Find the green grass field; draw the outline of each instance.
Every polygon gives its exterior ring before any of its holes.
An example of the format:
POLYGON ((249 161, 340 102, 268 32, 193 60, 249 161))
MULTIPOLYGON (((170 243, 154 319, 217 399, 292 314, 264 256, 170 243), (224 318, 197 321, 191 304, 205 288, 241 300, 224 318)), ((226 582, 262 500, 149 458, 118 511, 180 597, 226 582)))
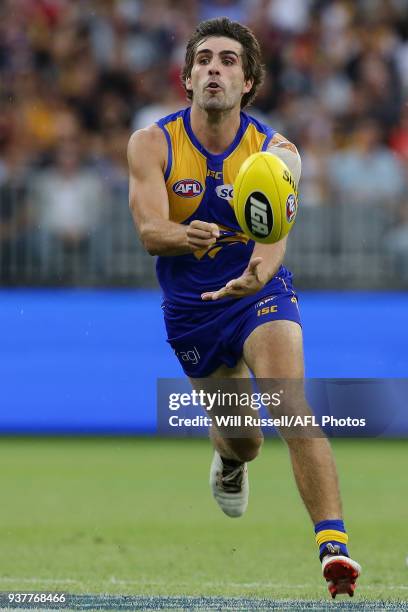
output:
MULTIPOLYGON (((209 492, 208 475, 211 453, 209 442, 204 440, 108 439, 4 439, 0 440, 1 526, 0 591, 59 590, 75 593, 104 593, 170 595, 210 595, 321 600, 328 597, 317 558, 312 526, 298 497, 284 444, 277 440, 267 442, 260 457, 250 467, 251 497, 247 514, 241 519, 228 519, 219 511, 209 492)), ((406 441, 337 441, 334 446, 340 474, 351 553, 363 566, 363 574, 354 600, 408 600, 408 494, 407 489, 408 457, 406 441)))

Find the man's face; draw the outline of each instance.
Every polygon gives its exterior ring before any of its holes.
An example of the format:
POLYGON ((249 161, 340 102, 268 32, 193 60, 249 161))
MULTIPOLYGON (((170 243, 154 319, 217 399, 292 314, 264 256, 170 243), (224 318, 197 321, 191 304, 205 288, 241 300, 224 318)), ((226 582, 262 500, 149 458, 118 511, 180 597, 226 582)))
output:
POLYGON ((242 46, 238 41, 225 37, 210 37, 200 42, 197 48, 190 77, 186 81, 187 89, 193 91, 193 100, 201 109, 208 111, 226 111, 240 105, 242 96, 251 90, 253 82, 245 80, 242 61, 242 46))

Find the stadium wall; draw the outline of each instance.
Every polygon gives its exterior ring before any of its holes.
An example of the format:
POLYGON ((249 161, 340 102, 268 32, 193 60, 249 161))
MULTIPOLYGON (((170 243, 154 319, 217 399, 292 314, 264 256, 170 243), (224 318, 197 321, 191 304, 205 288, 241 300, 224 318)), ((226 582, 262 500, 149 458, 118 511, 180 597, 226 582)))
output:
MULTIPOLYGON (((1 385, 0 434, 154 434, 156 430, 156 384, 158 378, 182 377, 182 371, 165 339, 165 331, 160 307, 161 297, 157 291, 124 290, 16 290, 1 290, 0 331, 0 377, 1 385)), ((303 292, 300 296, 300 306, 304 325, 307 377, 332 378, 408 378, 408 293, 320 292, 303 292)), ((385 435, 408 436, 407 381, 402 380, 392 398, 394 417, 385 435)))

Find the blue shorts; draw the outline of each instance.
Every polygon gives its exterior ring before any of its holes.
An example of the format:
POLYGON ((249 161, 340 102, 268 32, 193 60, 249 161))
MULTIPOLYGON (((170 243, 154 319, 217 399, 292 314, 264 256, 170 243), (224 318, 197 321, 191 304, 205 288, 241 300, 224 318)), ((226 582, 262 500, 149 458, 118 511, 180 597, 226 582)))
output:
POLYGON ((270 282, 257 294, 239 299, 211 303, 211 308, 207 308, 203 305, 193 310, 167 303, 162 304, 169 343, 173 349, 186 375, 197 378, 208 376, 223 364, 229 367, 235 366, 242 356, 244 342, 255 328, 267 322, 278 320, 289 320, 301 324, 297 296, 292 287, 290 280, 281 283, 270 282))

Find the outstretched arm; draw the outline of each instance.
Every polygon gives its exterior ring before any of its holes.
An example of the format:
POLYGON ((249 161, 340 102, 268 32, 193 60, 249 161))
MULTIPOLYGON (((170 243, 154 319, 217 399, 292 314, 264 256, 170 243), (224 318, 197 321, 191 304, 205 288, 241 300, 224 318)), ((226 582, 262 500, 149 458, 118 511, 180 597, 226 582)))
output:
MULTIPOLYGON (((258 274, 263 284, 269 281, 277 272, 284 259, 288 236, 273 244, 266 244, 256 243, 254 249, 251 259, 251 263, 255 259, 261 257, 262 261, 258 268, 258 274)), ((284 162, 290 171, 297 185, 298 185, 301 174, 301 159, 296 146, 279 133, 275 133, 268 147, 267 151, 276 156, 284 162)))
MULTIPOLYGON (((207 301, 212 300, 216 300, 227 297, 233 297, 237 298, 257 293, 266 283, 274 277, 283 261, 286 249, 288 235, 278 242, 273 244, 266 244, 256 243, 251 258, 247 267, 243 273, 239 278, 230 280, 226 285, 217 291, 202 294, 202 299, 207 301)), ((296 183, 299 182, 301 171, 301 160, 295 145, 286 140, 282 135, 276 133, 272 139, 268 147, 268 151, 281 159, 288 167, 296 183)))

